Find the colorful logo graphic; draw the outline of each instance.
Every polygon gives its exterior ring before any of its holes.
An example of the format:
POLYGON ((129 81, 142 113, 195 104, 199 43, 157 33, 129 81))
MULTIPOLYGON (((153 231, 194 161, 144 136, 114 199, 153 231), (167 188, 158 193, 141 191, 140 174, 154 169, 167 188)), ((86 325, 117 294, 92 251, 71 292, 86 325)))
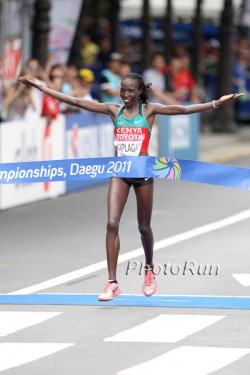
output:
POLYGON ((158 157, 160 158, 155 158, 155 162, 152 167, 153 174, 157 177, 160 178, 172 179, 179 180, 181 177, 181 168, 179 163, 177 159, 162 157, 158 157))

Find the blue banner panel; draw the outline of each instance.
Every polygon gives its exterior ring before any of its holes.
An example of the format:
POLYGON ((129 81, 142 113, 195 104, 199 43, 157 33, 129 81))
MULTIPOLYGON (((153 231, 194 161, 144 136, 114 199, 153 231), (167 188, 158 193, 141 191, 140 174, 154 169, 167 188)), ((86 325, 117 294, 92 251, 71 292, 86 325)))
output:
MULTIPOLYGON (((174 158, 183 159, 197 160, 199 153, 199 141, 200 116, 197 112, 193 114, 188 115, 160 116, 160 135, 159 139, 160 145, 160 155, 170 155, 174 158)), ((186 105, 191 103, 185 103, 186 105)))
MULTIPOLYGON (((113 132, 114 127, 109 117, 85 111, 81 111, 80 113, 66 116, 66 129, 65 152, 66 159, 78 158, 82 158, 105 157, 114 155, 113 132)), ((106 183, 107 179, 91 179, 87 180, 67 180, 66 187, 66 192, 84 188, 90 186, 106 183)))

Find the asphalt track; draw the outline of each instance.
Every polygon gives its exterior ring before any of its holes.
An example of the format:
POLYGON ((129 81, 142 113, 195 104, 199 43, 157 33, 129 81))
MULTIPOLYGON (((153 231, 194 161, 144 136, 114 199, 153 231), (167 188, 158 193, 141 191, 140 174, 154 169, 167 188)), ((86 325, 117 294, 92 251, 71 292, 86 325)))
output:
MULTIPOLYGON (((137 229, 135 198, 132 189, 123 215, 120 228, 121 246, 121 255, 118 269, 119 281, 123 294, 110 303, 98 303, 97 298, 107 277, 105 266, 106 185, 70 194, 66 196, 21 207, 0 213, 1 248, 0 253, 0 372, 13 375, 46 374, 102 374, 106 375, 147 374, 191 375, 212 374, 248 374, 250 366, 250 286, 241 285, 241 275, 249 275, 249 228, 250 218, 249 191, 184 182, 156 180, 154 207, 152 222, 156 246, 155 259, 159 271, 157 296, 147 298, 141 295, 142 276, 140 269, 143 260, 140 239, 137 229), (129 264, 137 268, 128 272, 129 264)), ((234 160, 231 164, 249 167, 249 159, 234 160)))

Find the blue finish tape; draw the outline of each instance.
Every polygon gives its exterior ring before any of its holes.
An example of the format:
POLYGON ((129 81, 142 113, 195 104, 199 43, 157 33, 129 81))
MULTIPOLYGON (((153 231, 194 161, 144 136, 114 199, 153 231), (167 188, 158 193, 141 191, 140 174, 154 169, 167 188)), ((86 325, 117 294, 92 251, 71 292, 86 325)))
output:
POLYGON ((120 157, 98 158, 74 159, 45 161, 14 163, 4 163, 0 164, 0 184, 36 183, 47 181, 51 182, 56 181, 68 181, 106 179, 114 176, 118 177, 137 178, 147 178, 151 177, 155 178, 172 179, 223 186, 250 190, 250 169, 240 167, 197 161, 175 159, 167 157, 157 157, 141 156, 139 157, 120 157))

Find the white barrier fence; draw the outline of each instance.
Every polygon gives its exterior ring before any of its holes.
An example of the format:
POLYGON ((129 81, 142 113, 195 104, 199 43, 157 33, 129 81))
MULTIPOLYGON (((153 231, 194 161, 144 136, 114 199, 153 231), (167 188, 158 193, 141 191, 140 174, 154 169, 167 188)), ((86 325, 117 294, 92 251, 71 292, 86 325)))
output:
MULTIPOLYGON (((60 115, 49 127, 46 124, 46 120, 42 118, 35 122, 33 120, 29 121, 7 122, 0 125, 0 160, 2 163, 15 162, 34 161, 56 159, 64 159, 65 151, 65 116, 60 115)), ((65 193, 65 182, 55 182, 53 183, 15 184, 5 185, 0 185, 0 209, 4 209, 61 195, 65 193)))

